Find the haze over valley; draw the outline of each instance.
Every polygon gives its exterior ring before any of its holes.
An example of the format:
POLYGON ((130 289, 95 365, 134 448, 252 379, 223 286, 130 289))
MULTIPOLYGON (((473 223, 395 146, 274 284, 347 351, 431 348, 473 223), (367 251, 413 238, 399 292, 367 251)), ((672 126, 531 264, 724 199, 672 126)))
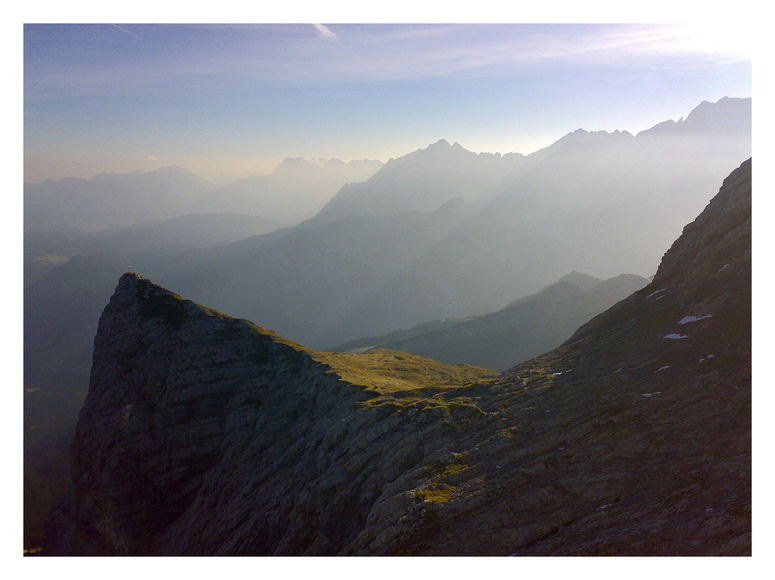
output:
POLYGON ((752 102, 749 85, 750 61, 735 55, 666 48, 677 29, 644 25, 366 26, 26 25, 25 30, 24 350, 25 551, 63 555, 269 555, 750 554, 750 226, 752 102), (494 149, 513 128, 500 84, 512 82, 515 101, 526 97, 521 75, 534 79, 554 114, 538 129, 525 109, 515 114, 538 146, 518 152, 494 149), (663 83, 730 87, 712 98, 673 99, 671 114, 655 117, 669 99, 633 103, 638 86, 658 86, 663 83), (628 472, 654 482, 653 501, 634 498, 628 472), (62 82, 68 55, 83 62, 82 84, 62 82), (633 66, 632 82, 586 82, 633 66), (356 148, 366 126, 385 143, 356 148), (114 148, 105 136, 115 123, 125 142, 114 148), (709 529, 705 504, 727 515, 709 529), (588 104, 573 110, 570 94, 585 90, 588 104), (567 81, 560 90, 534 59, 567 81), (686 473, 669 482, 688 448, 686 473), (365 110, 358 94, 373 94, 375 110, 365 110), (240 47, 255 49, 263 58, 236 57, 240 47), (486 97, 497 114, 482 119, 486 97), (674 498, 692 507, 672 512, 674 498), (116 62, 105 67, 101 46, 116 62), (466 536, 469 525, 487 541, 466 536), (469 130, 481 118, 481 138, 469 130), (502 514, 490 497, 511 507, 502 514), (639 447, 639 432, 653 447, 639 447), (188 124, 185 111, 201 111, 188 124), (608 110, 599 102, 611 90, 608 110))

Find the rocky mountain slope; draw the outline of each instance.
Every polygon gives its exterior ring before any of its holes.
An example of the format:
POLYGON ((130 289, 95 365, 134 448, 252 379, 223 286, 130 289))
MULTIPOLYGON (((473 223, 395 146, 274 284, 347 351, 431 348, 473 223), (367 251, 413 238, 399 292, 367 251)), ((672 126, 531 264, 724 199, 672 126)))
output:
POLYGON ((132 274, 123 276, 99 323, 90 385, 71 450, 72 489, 53 516, 45 548, 48 554, 255 554, 576 555, 581 554, 680 555, 751 554, 751 164, 749 160, 727 178, 718 194, 665 255, 652 283, 586 324, 560 348, 495 376, 476 368, 451 366, 403 353, 382 351, 359 355, 316 353, 266 330, 197 305, 132 274))
POLYGON ((583 274, 573 272, 535 294, 516 301, 496 312, 466 319, 450 319, 433 321, 408 329, 377 337, 366 337, 332 348, 337 352, 363 352, 375 348, 397 350, 429 357, 448 363, 465 363, 501 371, 557 347, 571 336, 578 327, 616 303, 648 284, 648 280, 638 275, 621 275, 605 281, 583 274))

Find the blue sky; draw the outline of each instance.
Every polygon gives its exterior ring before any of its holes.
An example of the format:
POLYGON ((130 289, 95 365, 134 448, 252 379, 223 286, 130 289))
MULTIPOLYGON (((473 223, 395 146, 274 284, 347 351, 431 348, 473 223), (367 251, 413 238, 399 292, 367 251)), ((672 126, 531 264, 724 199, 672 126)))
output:
POLYGON ((34 181, 71 175, 86 177, 104 171, 150 170, 175 163, 218 183, 270 171, 285 157, 387 160, 423 147, 442 138, 474 151, 530 153, 577 129, 638 132, 666 119, 678 119, 704 100, 752 96, 751 47, 746 31, 726 22, 717 25, 587 24, 380 24, 368 25, 348 24, 98 24, 26 25, 24 29, 24 142, 25 180, 34 181))

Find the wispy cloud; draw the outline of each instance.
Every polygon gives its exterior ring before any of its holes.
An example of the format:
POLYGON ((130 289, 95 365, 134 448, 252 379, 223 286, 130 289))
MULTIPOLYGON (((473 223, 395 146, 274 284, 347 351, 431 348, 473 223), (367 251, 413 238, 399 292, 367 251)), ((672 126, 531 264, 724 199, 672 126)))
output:
MULTIPOLYGON (((734 61, 742 44, 739 36, 733 37, 679 26, 661 25, 339 25, 335 32, 324 24, 313 24, 316 35, 311 35, 309 25, 191 26, 172 27, 140 26, 137 34, 114 24, 116 30, 149 41, 147 50, 123 53, 108 66, 103 62, 104 44, 95 39, 90 46, 91 51, 75 70, 68 52, 59 49, 40 62, 30 58, 25 77, 27 98, 82 96, 132 96, 154 94, 168 97, 253 90, 264 83, 315 85, 325 83, 416 80, 466 76, 508 78, 545 72, 547 66, 676 68, 706 62, 734 61), (315 45, 321 38, 341 47, 345 37, 347 51, 320 50, 315 45)), ((84 55, 84 45, 80 39, 71 54, 84 55)))
POLYGON ((316 23, 312 25, 316 28, 316 29, 321 37, 333 39, 338 39, 339 37, 327 27, 322 24, 316 23))
POLYGON ((136 34, 129 31, 122 27, 115 24, 110 25, 136 38, 141 39, 141 37, 136 34))

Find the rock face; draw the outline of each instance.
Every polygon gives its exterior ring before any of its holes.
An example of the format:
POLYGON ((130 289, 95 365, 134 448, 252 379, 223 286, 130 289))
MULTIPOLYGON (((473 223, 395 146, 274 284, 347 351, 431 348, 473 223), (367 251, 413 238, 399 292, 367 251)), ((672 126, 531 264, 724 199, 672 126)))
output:
POLYGON ((447 365, 405 353, 378 350, 365 355, 316 353, 242 320, 233 319, 183 299, 130 273, 123 277, 103 315, 96 338, 90 392, 82 410, 71 452, 72 490, 53 515, 45 548, 48 554, 566 555, 577 554, 694 555, 751 554, 751 270, 750 215, 751 160, 726 179, 719 193, 666 254, 652 283, 586 324, 563 346, 496 376, 474 367, 447 365))
POLYGON ((70 516, 66 533, 50 539, 48 553, 123 554, 208 554, 339 553, 356 536, 372 507, 390 483, 419 467, 438 433, 451 428, 452 415, 481 414, 461 400, 452 408, 427 402, 408 427, 394 407, 383 407, 378 392, 407 384, 403 377, 420 373, 408 366, 420 360, 421 371, 435 374, 424 386, 459 384, 495 373, 464 366, 447 366, 408 355, 396 359, 382 352, 341 371, 343 357, 317 355, 246 321, 233 319, 188 301, 133 274, 125 274, 102 315, 96 339, 89 395, 82 409, 71 453, 74 493, 64 509, 70 516), (387 358, 391 376, 373 369, 387 358))

